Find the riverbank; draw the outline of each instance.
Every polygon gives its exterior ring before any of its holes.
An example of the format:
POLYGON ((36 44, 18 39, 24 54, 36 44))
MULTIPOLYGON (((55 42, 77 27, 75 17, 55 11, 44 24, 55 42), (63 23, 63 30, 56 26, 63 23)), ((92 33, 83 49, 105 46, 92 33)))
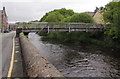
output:
MULTIPOLYGON (((102 46, 98 46, 93 44, 88 44, 82 43, 78 45, 79 46, 69 43, 66 44, 66 45, 54 42, 54 44, 49 41, 42 41, 41 39, 42 37, 34 33, 30 33, 28 38, 34 46, 35 45, 39 50, 41 55, 47 58, 65 77, 119 77, 120 75, 119 71, 120 65, 119 58, 120 57, 114 56, 115 51, 117 54, 117 51, 110 49, 103 48, 102 46)), ((119 54, 119 51, 118 52, 119 54)))
MULTIPOLYGON (((116 52, 114 51, 120 51, 120 44, 116 42, 110 41, 112 40, 107 40, 105 37, 105 36, 103 32, 52 32, 48 33, 44 32, 44 33, 42 32, 38 34, 41 36, 42 36, 42 41, 47 41, 51 43, 59 44, 70 45, 68 46, 72 45, 77 46, 81 45, 85 45, 88 46, 93 45, 104 48, 105 49, 111 49, 111 51, 116 52)), ((117 52, 116 55, 120 56, 120 54, 117 52)))

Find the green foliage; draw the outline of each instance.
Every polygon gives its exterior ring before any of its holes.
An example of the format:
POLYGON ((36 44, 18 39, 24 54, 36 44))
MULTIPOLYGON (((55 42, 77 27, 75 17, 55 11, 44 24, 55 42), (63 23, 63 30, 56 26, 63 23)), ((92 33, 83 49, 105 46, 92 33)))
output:
POLYGON ((120 21, 119 23, 120 19, 120 2, 111 2, 109 3, 105 6, 106 10, 103 15, 104 16, 104 20, 107 22, 110 22, 111 24, 106 26, 105 30, 107 30, 105 32, 106 36, 109 36, 105 38, 107 38, 111 39, 116 42, 117 41, 118 42, 119 41, 120 43, 120 21))
POLYGON ((73 10, 68 10, 64 8, 60 9, 56 9, 47 13, 41 18, 40 22, 75 22, 88 23, 93 23, 94 21, 92 17, 93 16, 88 15, 90 14, 84 13, 74 13, 73 10))
POLYGON ((44 22, 46 18, 48 15, 48 13, 46 13, 40 20, 40 22, 44 22))
POLYGON ((104 20, 107 22, 113 23, 114 21, 114 17, 118 11, 118 9, 120 9, 119 5, 118 7, 119 3, 120 2, 111 2, 109 3, 105 6, 106 10, 103 15, 104 16, 104 20))
POLYGON ((94 23, 94 21, 92 17, 93 16, 88 15, 90 14, 84 13, 77 13, 79 14, 75 14, 72 16, 71 17, 69 21, 70 22, 75 22, 88 23, 94 23))
POLYGON ((66 17, 68 18, 64 18, 61 22, 70 22, 71 17, 66 17))
POLYGON ((73 10, 68 10, 64 8, 60 9, 56 9, 45 14, 40 20, 40 22, 61 22, 62 20, 62 19, 72 16, 74 14, 73 10))
MULTIPOLYGON (((98 35, 100 36, 100 33, 95 34, 97 33, 93 32, 95 33, 90 32, 51 32, 46 35, 48 36, 45 35, 47 40, 51 40, 55 42, 56 40, 56 42, 65 43, 79 43, 77 44, 82 43, 87 43, 92 41, 90 40, 94 38, 91 38, 91 36, 98 35)), ((39 35, 40 35, 40 34, 39 33, 39 35)), ((44 35, 44 34, 43 33, 43 35, 44 35)), ((43 39, 44 39, 44 38, 43 37, 43 39)))
POLYGON ((105 34, 109 37, 113 39, 117 39, 117 35, 118 37, 117 33, 118 35, 117 28, 116 27, 112 27, 112 25, 108 25, 110 26, 106 26, 105 30, 106 28, 105 34))
POLYGON ((41 36, 47 36, 47 32, 39 32, 38 34, 41 36))
POLYGON ((57 11, 64 16, 64 18, 71 16, 74 14, 73 10, 67 10, 64 8, 61 9, 57 11))
POLYGON ((58 12, 54 12, 50 14, 46 17, 45 21, 48 22, 59 22, 65 17, 63 15, 58 12))
MULTIPOLYGON (((120 21, 119 23, 120 19, 120 2, 112 2, 108 3, 105 7, 101 7, 100 9, 104 14, 103 13, 104 19, 105 21, 110 23, 111 24, 107 24, 104 30, 106 31, 104 33, 94 32, 69 32, 71 33, 67 32, 52 32, 48 34, 47 34, 46 38, 49 40, 56 41, 62 43, 78 43, 76 44, 83 43, 91 43, 107 47, 111 47, 120 49, 120 21)), ((63 21, 61 18, 62 22, 79 22, 88 23, 92 23, 94 22, 92 17, 89 15, 85 13, 74 13, 74 16, 72 13, 69 17, 68 15, 64 16, 63 17, 63 21)), ((61 9, 60 13, 61 15, 65 14, 61 9)), ((54 10, 54 11, 49 13, 53 13, 55 11, 57 11, 59 10, 54 10)), ((60 21, 59 19, 58 21, 60 21)), ((64 12, 64 9, 63 10, 64 12)), ((49 17, 49 14, 48 15, 49 17)))
POLYGON ((32 22, 40 22, 37 20, 33 20, 35 21, 29 21, 32 22))

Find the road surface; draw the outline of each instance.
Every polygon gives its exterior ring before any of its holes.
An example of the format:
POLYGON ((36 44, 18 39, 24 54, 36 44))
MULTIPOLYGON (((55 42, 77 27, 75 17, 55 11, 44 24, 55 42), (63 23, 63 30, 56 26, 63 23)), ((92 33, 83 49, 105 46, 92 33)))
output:
POLYGON ((2 33, 0 33, 0 79, 2 76, 2 33))
MULTIPOLYGON (((2 77, 7 77, 7 74, 9 69, 10 61, 11 60, 11 54, 12 54, 12 42, 13 42, 13 38, 15 34, 15 32, 10 32, 10 33, 2 33, 2 34, 0 34, 0 38, 2 40, 2 42, 0 42, 0 45, 2 45, 2 49, 0 49, 0 56, 2 56, 2 62, 0 61, 0 63, 2 63, 2 65, 0 64, 0 67, 2 67, 2 77)), ((1 57, 0 58, 1 58, 1 57)), ((1 68, 0 68, 1 69, 1 68)), ((0 75, 1 75, 1 74, 0 75)))

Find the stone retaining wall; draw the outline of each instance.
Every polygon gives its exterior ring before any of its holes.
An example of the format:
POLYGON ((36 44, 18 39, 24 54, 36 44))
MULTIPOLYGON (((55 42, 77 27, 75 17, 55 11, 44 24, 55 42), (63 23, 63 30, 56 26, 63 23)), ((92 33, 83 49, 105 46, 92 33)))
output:
POLYGON ((20 36, 20 40, 22 52, 25 64, 25 67, 28 77, 63 77, 59 71, 45 58, 42 56, 41 56, 39 51, 36 47, 31 44, 33 43, 30 43, 28 39, 26 37, 22 36, 20 36))

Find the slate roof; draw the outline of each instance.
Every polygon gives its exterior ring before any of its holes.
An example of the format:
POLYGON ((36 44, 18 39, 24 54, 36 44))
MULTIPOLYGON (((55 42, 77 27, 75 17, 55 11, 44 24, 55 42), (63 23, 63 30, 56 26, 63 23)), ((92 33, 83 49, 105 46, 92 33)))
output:
POLYGON ((92 16, 94 16, 95 12, 84 12, 87 13, 92 16))

